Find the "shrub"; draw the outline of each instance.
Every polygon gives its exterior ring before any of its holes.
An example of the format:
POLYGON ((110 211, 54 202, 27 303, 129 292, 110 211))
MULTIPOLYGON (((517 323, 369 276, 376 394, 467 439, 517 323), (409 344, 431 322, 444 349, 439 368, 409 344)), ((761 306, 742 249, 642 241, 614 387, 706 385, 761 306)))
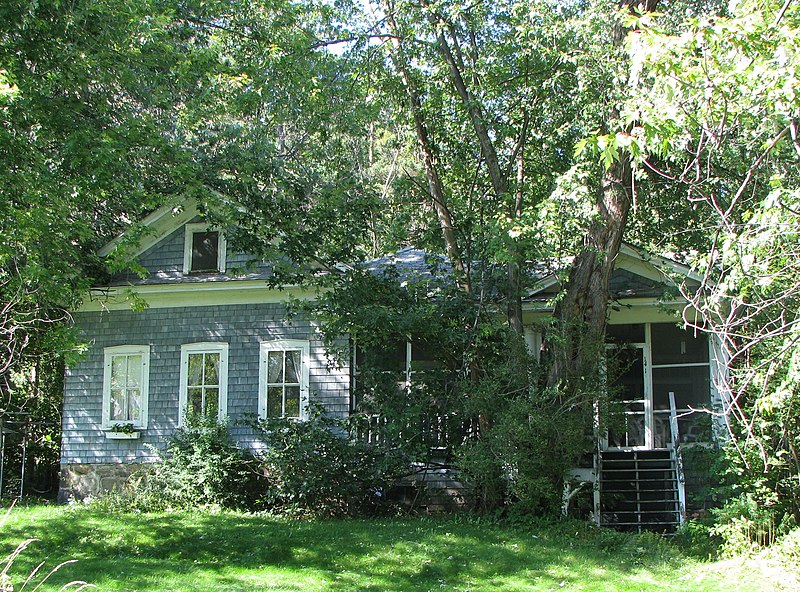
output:
POLYGON ((188 509, 200 507, 213 507, 251 510, 263 507, 264 493, 268 483, 260 472, 258 463, 252 454, 236 446, 230 439, 227 424, 214 418, 197 415, 188 415, 184 423, 168 441, 164 451, 158 453, 159 459, 132 476, 125 491, 102 498, 97 502, 111 508, 148 511, 168 509, 188 509))
POLYGON ((369 444, 354 436, 353 420, 338 420, 328 417, 318 408, 312 408, 308 421, 277 419, 258 422, 255 426, 266 446, 261 456, 262 470, 269 480, 270 486, 267 491, 267 502, 270 507, 279 510, 335 516, 373 512, 386 507, 385 494, 388 488, 408 467, 408 459, 400 450, 387 444, 379 445, 369 444))
POLYGON ((485 511, 503 506, 511 514, 544 516, 560 514, 564 476, 570 468, 577 466, 582 453, 591 447, 592 403, 580 405, 576 400, 563 400, 558 391, 540 387, 536 376, 540 369, 535 360, 518 344, 508 343, 505 360, 499 360, 489 372, 477 382, 463 385, 463 389, 468 393, 469 411, 480 418, 480 438, 467 443, 457 452, 458 466, 463 469, 467 481, 478 495, 478 501, 485 511))

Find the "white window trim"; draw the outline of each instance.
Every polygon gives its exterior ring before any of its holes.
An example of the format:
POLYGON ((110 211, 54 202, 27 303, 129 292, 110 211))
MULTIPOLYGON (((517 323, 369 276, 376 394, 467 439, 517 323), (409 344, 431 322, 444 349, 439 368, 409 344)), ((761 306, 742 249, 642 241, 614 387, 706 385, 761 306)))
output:
POLYGON ((102 401, 102 411, 101 428, 108 431, 118 424, 129 424, 141 429, 146 429, 148 422, 149 378, 150 345, 123 345, 104 348, 104 371, 102 401), (111 420, 111 384, 112 358, 119 355, 142 355, 142 374, 140 390, 141 401, 140 418, 139 422, 131 421, 111 420))
POLYGON ((209 232, 214 231, 218 232, 218 250, 217 271, 223 274, 226 270, 226 240, 224 234, 221 229, 209 225, 205 223, 190 223, 185 225, 184 255, 183 270, 184 274, 191 274, 193 234, 200 232, 209 232))
POLYGON ((267 389, 268 367, 268 353, 272 351, 301 350, 300 393, 300 410, 299 419, 304 421, 307 417, 307 411, 309 404, 309 376, 310 344, 308 340, 288 339, 282 340, 261 341, 260 346, 259 373, 258 415, 260 419, 267 419, 267 389))
POLYGON ((218 419, 223 420, 227 415, 228 367, 228 358, 229 344, 224 342, 200 342, 196 343, 184 344, 181 347, 179 405, 179 418, 178 425, 183 426, 187 409, 188 373, 188 362, 190 354, 205 353, 220 353, 218 419))

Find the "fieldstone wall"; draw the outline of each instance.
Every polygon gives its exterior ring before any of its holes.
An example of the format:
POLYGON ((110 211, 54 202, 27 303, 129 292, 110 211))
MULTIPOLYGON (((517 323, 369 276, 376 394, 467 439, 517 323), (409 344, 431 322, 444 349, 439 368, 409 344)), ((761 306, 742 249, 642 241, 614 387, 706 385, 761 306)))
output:
POLYGON ((130 476, 143 466, 139 463, 109 463, 105 464, 69 464, 61 466, 60 483, 58 498, 60 502, 64 503, 74 500, 81 501, 110 491, 121 490, 130 476))

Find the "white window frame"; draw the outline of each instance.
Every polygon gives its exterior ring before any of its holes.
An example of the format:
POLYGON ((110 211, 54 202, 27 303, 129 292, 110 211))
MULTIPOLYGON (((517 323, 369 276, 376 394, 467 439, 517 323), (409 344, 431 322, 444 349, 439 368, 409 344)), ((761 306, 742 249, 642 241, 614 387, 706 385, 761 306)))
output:
POLYGON ((218 247, 217 272, 224 273, 226 269, 226 239, 221 229, 209 225, 205 223, 191 223, 185 225, 184 257, 183 268, 184 275, 192 273, 191 269, 192 261, 192 252, 193 238, 194 234, 204 232, 218 232, 218 247))
POLYGON ((220 354, 218 405, 218 419, 223 420, 227 415, 228 371, 228 360, 229 344, 225 342, 197 342, 199 343, 182 344, 181 349, 179 405, 179 426, 183 426, 187 410, 188 398, 188 370, 189 358, 190 354, 213 353, 220 354))
POLYGON ((267 385, 268 375, 268 352, 277 351, 301 350, 299 419, 304 421, 307 417, 307 411, 309 404, 309 376, 310 344, 309 340, 292 339, 260 341, 259 374, 258 415, 260 419, 267 419, 267 401, 268 389, 267 385))
POLYGON ((104 371, 102 399, 102 411, 101 428, 108 430, 119 424, 129 425, 146 430, 148 421, 149 379, 150 345, 123 345, 104 348, 104 371), (139 354, 142 358, 142 371, 140 389, 141 404, 139 421, 129 420, 111 420, 111 379, 113 358, 117 356, 130 356, 139 354))

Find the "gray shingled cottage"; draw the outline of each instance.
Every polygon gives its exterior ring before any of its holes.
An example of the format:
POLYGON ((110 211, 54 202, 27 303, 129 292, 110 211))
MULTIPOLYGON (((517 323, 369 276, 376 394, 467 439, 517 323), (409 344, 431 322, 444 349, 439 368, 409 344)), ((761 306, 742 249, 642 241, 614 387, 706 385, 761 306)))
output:
MULTIPOLYGON (((281 290, 268 288, 269 266, 261 266, 249 273, 230 273, 243 267, 247 258, 228 249, 223 233, 203 222, 194 203, 188 201, 181 209, 161 208, 143 221, 148 231, 133 250, 148 275, 120 274, 106 286, 97 286, 73 319, 90 345, 84 358, 66 373, 63 417, 61 498, 84 497, 118 485, 136 464, 152 460, 152 446, 157 446, 178 427, 187 408, 230 418, 284 416, 303 418, 309 402, 321 404, 332 416, 345 416, 352 410, 350 365, 332 366, 312 321, 287 317, 284 302, 289 298, 310 298, 311 294, 288 286, 281 290), (140 312, 131 309, 131 297, 144 299, 149 306, 140 312)), ((685 307, 681 298, 665 299, 666 273, 690 277, 689 269, 670 260, 648 257, 625 245, 619 255, 611 286, 615 305, 610 308, 609 341, 626 345, 627 367, 621 379, 621 420, 613 433, 602 434, 592 467, 575 471, 575 480, 593 483, 596 521, 635 529, 679 522, 686 507, 680 458, 680 447, 712 441, 712 411, 720 411, 724 398, 718 390, 723 365, 717 346, 705 336, 678 328, 674 312, 685 307)), ((525 302, 526 341, 534 352, 542 345, 536 322, 553 313, 548 303, 557 287, 556 277, 544 274, 525 302)), ((257 446, 251 431, 233 422, 233 434, 242 445, 257 446)), ((119 237, 99 252, 106 256, 127 237, 119 237)), ((397 256, 412 259, 420 252, 408 251, 397 256)), ((406 364, 410 368, 413 353, 408 346, 406 364)))

